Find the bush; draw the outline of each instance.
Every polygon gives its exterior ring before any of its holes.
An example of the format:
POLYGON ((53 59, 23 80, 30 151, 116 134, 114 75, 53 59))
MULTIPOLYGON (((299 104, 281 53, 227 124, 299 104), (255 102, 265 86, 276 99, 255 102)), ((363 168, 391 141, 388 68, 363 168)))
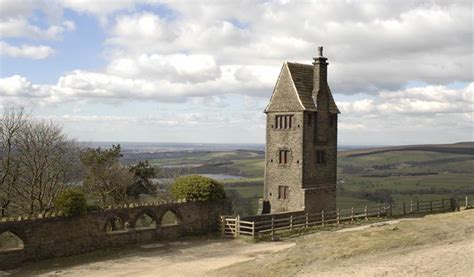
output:
POLYGON ((172 187, 172 196, 177 200, 181 199, 203 201, 211 201, 225 198, 225 192, 222 184, 213 179, 207 177, 196 175, 191 175, 178 178, 175 182, 172 187))
POLYGON ((84 214, 87 210, 87 202, 84 193, 74 190, 65 190, 56 198, 55 202, 55 206, 57 210, 63 212, 67 216, 71 216, 84 214))

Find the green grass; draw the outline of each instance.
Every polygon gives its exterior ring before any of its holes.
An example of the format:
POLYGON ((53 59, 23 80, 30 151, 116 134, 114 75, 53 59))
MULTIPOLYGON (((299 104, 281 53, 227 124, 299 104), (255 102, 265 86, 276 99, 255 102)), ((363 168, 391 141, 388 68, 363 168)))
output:
POLYGON ((337 207, 340 209, 348 209, 352 207, 357 207, 372 206, 376 206, 377 204, 376 202, 368 201, 370 200, 356 198, 344 196, 338 196, 337 199, 337 207))
MULTIPOLYGON (((422 151, 409 151, 403 150, 352 157, 342 156, 338 158, 338 178, 342 178, 344 183, 338 185, 338 207, 343 208, 358 207, 377 204, 372 201, 385 201, 380 198, 368 197, 365 192, 376 194, 381 192, 390 195, 393 201, 400 202, 414 200, 432 200, 444 198, 469 196, 474 199, 474 155, 422 151)), ((245 205, 249 206, 246 211, 257 211, 258 198, 262 197, 265 161, 263 153, 254 151, 223 151, 219 152, 204 152, 182 153, 172 157, 166 157, 154 163, 161 165, 201 165, 199 173, 218 173, 245 176, 247 178, 222 180, 227 191, 247 200, 242 202, 238 209, 243 210, 245 205)))
POLYGON ((264 174, 265 163, 264 160, 258 159, 246 159, 244 160, 233 160, 233 164, 229 167, 233 167, 236 168, 240 171, 245 173, 247 176, 258 177, 262 177, 264 174))

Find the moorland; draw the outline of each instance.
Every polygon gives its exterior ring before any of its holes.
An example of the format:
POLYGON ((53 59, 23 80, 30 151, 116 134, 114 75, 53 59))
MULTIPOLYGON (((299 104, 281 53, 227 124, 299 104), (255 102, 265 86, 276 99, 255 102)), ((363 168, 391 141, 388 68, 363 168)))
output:
MULTIPOLYGON (((339 151, 338 156, 337 205, 341 208, 358 207, 380 203, 411 201, 422 201, 452 197, 461 198, 467 196, 474 200, 474 142, 462 142, 451 144, 413 145, 355 149, 339 151)), ((174 171, 178 168, 185 169, 186 174, 203 174, 218 179, 223 183, 228 195, 233 201, 235 211, 243 215, 254 214, 258 208, 258 199, 262 197, 263 190, 265 159, 265 152, 257 148, 215 151, 201 150, 193 151, 187 150, 142 154, 125 153, 122 162, 126 164, 132 164, 138 160, 146 158, 152 166, 159 167, 163 177, 169 176, 168 172, 174 171)))

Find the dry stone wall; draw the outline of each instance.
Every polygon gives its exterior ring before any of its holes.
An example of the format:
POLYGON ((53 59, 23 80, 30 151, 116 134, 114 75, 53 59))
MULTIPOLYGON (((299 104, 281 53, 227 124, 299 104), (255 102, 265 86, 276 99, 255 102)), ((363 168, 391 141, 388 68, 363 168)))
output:
POLYGON ((202 234, 215 231, 220 215, 232 213, 231 202, 227 200, 212 202, 194 202, 170 203, 114 208, 93 212, 81 216, 69 217, 58 216, 32 219, 12 220, 3 219, 0 223, 0 234, 7 232, 12 233, 22 240, 24 246, 23 249, 13 249, 0 251, 0 269, 14 268, 24 262, 71 255, 82 253, 104 248, 118 247, 140 243, 145 243, 162 240, 171 240, 185 235, 202 234), (154 226, 146 228, 135 228, 135 224, 138 218, 145 214, 155 222, 154 226), (161 225, 162 220, 166 212, 171 212, 177 219, 176 224, 161 225), (111 221, 117 218, 123 223, 123 229, 110 231, 111 221))

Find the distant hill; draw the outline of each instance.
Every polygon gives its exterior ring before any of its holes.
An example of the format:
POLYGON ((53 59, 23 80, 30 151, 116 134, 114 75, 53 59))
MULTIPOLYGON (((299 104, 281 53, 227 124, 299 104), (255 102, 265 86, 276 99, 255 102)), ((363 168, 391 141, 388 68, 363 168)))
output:
POLYGON ((354 157, 363 156, 381 153, 399 151, 426 151, 433 152, 450 153, 461 154, 474 155, 474 142, 458 142, 460 143, 446 144, 437 144, 415 145, 396 146, 384 147, 380 147, 357 150, 341 151, 337 152, 339 157, 354 157))

